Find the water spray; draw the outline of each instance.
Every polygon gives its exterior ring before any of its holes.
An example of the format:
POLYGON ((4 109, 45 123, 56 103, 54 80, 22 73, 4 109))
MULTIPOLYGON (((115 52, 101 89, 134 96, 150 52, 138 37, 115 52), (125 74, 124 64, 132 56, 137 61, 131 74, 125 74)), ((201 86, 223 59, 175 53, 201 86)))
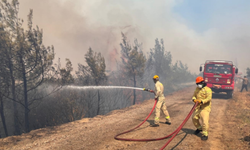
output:
MULTIPOLYGON (((193 112, 195 108, 198 104, 198 102, 195 104, 188 115, 182 123, 175 131, 168 135, 164 137, 152 139, 135 139, 119 138, 118 136, 125 134, 134 130, 138 128, 149 118, 153 111, 156 105, 157 101, 156 99, 153 107, 151 111, 144 121, 140 124, 134 128, 130 130, 126 131, 116 135, 114 138, 117 140, 128 141, 153 141, 162 140, 168 138, 172 136, 172 138, 160 149, 162 150, 169 144, 182 128, 190 117, 193 112)), ((132 89, 136 90, 145 91, 149 92, 154 93, 154 91, 150 89, 144 88, 135 87, 117 86, 75 86, 69 85, 71 86, 65 86, 65 88, 77 89, 81 90, 94 89, 132 89)))
POLYGON ((65 86, 65 88, 78 89, 84 90, 91 89, 131 89, 143 91, 148 91, 148 92, 152 91, 150 89, 135 87, 119 86, 75 86, 69 85, 71 86, 65 86))

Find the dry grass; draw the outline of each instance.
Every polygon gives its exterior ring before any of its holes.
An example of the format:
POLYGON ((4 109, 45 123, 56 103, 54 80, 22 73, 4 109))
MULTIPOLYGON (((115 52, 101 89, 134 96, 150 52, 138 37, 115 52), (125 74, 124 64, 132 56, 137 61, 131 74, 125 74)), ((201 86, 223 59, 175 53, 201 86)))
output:
POLYGON ((230 128, 235 129, 231 131, 233 136, 234 135, 237 136, 242 142, 234 147, 241 148, 245 147, 246 149, 250 149, 250 142, 249 138, 250 134, 250 92, 243 91, 245 92, 235 92, 234 97, 234 98, 229 100, 227 111, 227 118, 228 122, 234 122, 234 124, 230 126, 231 125, 226 125, 227 128, 230 128))

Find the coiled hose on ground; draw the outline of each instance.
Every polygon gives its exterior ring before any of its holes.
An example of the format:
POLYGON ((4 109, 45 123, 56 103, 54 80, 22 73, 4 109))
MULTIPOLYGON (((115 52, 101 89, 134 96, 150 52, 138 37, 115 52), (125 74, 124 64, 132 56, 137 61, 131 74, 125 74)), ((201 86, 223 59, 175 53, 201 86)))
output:
POLYGON ((117 134, 114 138, 117 140, 128 141, 153 141, 162 140, 167 138, 171 136, 173 136, 168 141, 161 149, 162 150, 169 144, 182 128, 188 120, 192 114, 195 109, 195 108, 198 104, 198 102, 196 103, 195 104, 187 116, 182 123, 175 131, 168 135, 160 138, 148 139, 136 139, 122 138, 118 138, 118 136, 128 133, 140 127, 150 116, 155 108, 157 101, 156 99, 153 107, 151 111, 144 121, 134 128, 130 130, 117 134))

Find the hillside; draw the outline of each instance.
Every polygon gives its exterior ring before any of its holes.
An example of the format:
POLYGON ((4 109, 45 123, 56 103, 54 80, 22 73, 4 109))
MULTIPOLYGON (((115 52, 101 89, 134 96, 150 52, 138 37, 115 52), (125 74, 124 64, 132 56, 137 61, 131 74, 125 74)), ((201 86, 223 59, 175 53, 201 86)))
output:
MULTIPOLYGON (((142 104, 132 106, 128 108, 113 111, 105 116, 97 116, 93 118, 87 118, 59 126, 40 129, 32 131, 29 133, 18 136, 14 136, 1 139, 0 149, 11 150, 44 150, 48 149, 59 150, 92 150, 90 149, 99 150, 137 150, 158 150, 166 143, 168 139, 160 140, 162 141, 142 142, 134 142, 118 141, 114 139, 115 135, 132 128, 141 123, 148 114, 153 106, 154 100, 145 100, 142 104)), ((247 140, 249 140, 250 123, 249 114, 250 102, 248 101, 250 97, 250 92, 245 92, 241 93, 236 91, 233 99, 224 99, 224 95, 213 95, 212 106, 212 110, 210 116, 210 129, 208 141, 201 141, 200 137, 192 134, 195 129, 190 118, 184 127, 170 144, 165 149, 185 150, 192 149, 214 150, 231 149, 250 149, 247 140)), ((140 128, 120 137, 135 138, 155 138, 165 136, 174 131, 182 122, 194 104, 190 100, 195 87, 189 87, 171 94, 166 97, 167 104, 172 120, 172 125, 163 124, 164 120, 163 115, 161 118, 161 122, 160 127, 156 128, 148 127, 153 122, 154 112, 150 117, 140 128)))

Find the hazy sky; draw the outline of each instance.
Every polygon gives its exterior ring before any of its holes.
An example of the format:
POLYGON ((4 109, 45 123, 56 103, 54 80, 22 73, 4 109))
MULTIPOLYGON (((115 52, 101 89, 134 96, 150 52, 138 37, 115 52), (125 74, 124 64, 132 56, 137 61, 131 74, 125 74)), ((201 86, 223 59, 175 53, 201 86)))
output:
POLYGON ((101 52, 104 56, 106 60, 108 69, 114 68, 116 60, 120 60, 119 54, 120 52, 121 32, 124 32, 128 37, 131 43, 136 38, 143 43, 143 51, 148 52, 150 48, 154 47, 155 38, 164 39, 166 50, 171 52, 173 57, 173 61, 180 60, 184 63, 187 63, 191 71, 198 73, 199 67, 205 60, 222 59, 230 60, 238 62, 239 71, 245 72, 246 67, 250 67, 249 59, 250 55, 250 0, 209 0, 204 1, 198 0, 19 0, 20 4, 20 17, 26 20, 29 9, 33 9, 34 13, 34 24, 43 29, 44 35, 44 43, 46 46, 51 45, 55 45, 56 58, 60 57, 64 63, 65 58, 69 58, 72 62, 75 70, 77 70, 77 63, 85 64, 84 55, 90 46, 95 51, 101 52))

